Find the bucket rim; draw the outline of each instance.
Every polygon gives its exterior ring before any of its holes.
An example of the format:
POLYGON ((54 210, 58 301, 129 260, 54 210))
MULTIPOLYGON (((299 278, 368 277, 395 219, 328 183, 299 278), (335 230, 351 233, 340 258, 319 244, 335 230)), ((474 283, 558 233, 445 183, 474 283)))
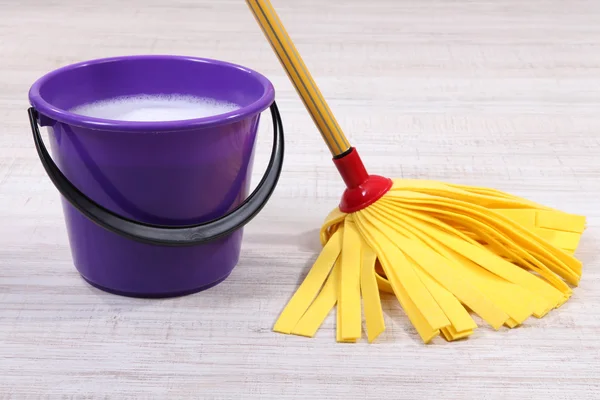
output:
POLYGON ((39 114, 56 121, 74 126, 97 130, 112 131, 147 131, 152 132, 189 130, 201 128, 208 128, 237 122, 264 111, 272 104, 275 98, 275 90, 271 81, 259 72, 244 66, 230 62, 211 58, 180 55, 168 55, 164 54, 152 55, 141 54, 98 58, 65 65, 49 72, 40 77, 32 84, 28 95, 31 106, 35 108, 39 114), (40 93, 40 91, 44 84, 54 77, 62 73, 96 64, 133 60, 177 60, 213 64, 242 71, 258 81, 264 88, 262 95, 252 103, 226 113, 191 119, 162 121, 123 121, 92 117, 76 114, 55 106, 44 99, 40 93))

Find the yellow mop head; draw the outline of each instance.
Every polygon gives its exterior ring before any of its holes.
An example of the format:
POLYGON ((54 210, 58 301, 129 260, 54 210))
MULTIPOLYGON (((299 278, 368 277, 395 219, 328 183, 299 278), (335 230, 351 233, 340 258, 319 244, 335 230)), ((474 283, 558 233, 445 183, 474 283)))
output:
POLYGON ((394 180, 367 173, 355 148, 351 147, 277 15, 268 0, 247 0, 248 5, 304 103, 334 158, 334 162, 347 186, 339 207, 331 212, 321 230, 322 251, 308 274, 277 320, 274 331, 312 337, 333 308, 337 309, 337 341, 353 342, 361 338, 363 311, 369 343, 373 341, 386 329, 380 301, 380 291, 394 293, 424 342, 429 342, 441 333, 449 341, 470 336, 477 326, 470 313, 475 313, 495 329, 516 327, 532 315, 539 318, 565 302, 581 278, 582 265, 573 255, 585 226, 585 217, 560 211, 492 189, 421 180, 394 180))
POLYGON ((337 306, 337 341, 355 341, 361 337, 362 317, 361 298, 369 343, 386 330, 378 291, 393 292, 425 344, 441 333, 449 341, 470 336, 477 327, 468 310, 478 315, 495 329, 516 327, 532 315, 538 318, 564 303, 572 293, 568 284, 577 285, 581 276, 581 264, 573 255, 585 226, 585 218, 555 210, 496 190, 430 181, 398 179, 383 197, 364 209, 351 213, 344 213, 338 208, 331 212, 321 230, 323 250, 305 279, 280 316, 273 330, 278 332, 312 337, 332 309, 337 306))

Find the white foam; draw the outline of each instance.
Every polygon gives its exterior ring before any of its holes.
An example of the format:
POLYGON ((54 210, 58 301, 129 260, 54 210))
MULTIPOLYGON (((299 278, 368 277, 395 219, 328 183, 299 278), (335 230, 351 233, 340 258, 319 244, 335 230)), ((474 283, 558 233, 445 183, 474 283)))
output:
POLYGON ((179 95, 139 95, 114 98, 86 104, 75 107, 69 112, 85 116, 112 120, 141 122, 146 121, 168 121, 193 119, 223 114, 241 107, 236 104, 214 100, 216 99, 179 95))

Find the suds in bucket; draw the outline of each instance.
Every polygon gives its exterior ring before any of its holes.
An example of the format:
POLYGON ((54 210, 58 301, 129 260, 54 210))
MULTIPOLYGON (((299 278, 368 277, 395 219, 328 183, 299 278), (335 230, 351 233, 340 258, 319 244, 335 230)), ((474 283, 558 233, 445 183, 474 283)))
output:
POLYGON ((70 112, 81 115, 97 118, 124 121, 165 121, 186 120, 220 115, 241 108, 236 104, 214 99, 176 94, 148 95, 124 96, 81 105, 72 108, 70 112))

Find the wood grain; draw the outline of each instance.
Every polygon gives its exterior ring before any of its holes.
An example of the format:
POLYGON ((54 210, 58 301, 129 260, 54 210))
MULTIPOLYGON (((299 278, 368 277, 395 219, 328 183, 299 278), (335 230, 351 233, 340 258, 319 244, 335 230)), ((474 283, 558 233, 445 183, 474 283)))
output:
MULTIPOLYGON (((441 0, 272 0, 274 5, 350 141, 358 146, 370 171, 396 177, 429 178, 500 188, 590 218, 578 255, 584 263, 584 278, 570 301, 541 320, 529 320, 520 329, 495 331, 483 326, 468 340, 450 344, 440 339, 425 347, 395 300, 384 296, 387 330, 376 344, 336 344, 332 314, 314 340, 271 333, 273 322, 319 252, 318 227, 341 195, 342 185, 319 134, 243 0, 66 1, 0 0, 0 117, 3 123, 0 138, 0 399, 73 398, 109 398, 113 399, 244 398, 504 399, 595 399, 600 391, 600 156, 600 5, 597 1, 441 0), (242 258, 230 279, 208 291, 180 299, 138 300, 108 295, 85 284, 73 268, 58 195, 45 175, 33 149, 26 116, 27 92, 33 81, 50 70, 69 63, 98 57, 144 53, 181 54, 211 57, 239 63, 265 73, 275 84, 288 138, 285 169, 274 198, 246 230, 242 258)), ((263 124, 256 161, 255 182, 263 171, 270 148, 268 126, 263 124)))

